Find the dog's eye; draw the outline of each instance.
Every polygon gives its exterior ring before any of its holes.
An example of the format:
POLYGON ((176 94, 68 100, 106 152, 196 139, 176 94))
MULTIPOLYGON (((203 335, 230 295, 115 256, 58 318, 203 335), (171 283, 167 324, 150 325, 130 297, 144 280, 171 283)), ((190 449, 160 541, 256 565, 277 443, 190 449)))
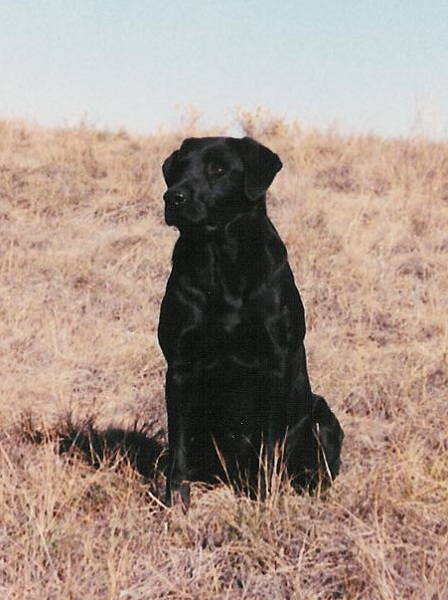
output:
POLYGON ((221 163, 215 162, 210 162, 208 165, 208 171, 209 175, 213 178, 218 178, 224 174, 226 169, 225 168, 221 163))

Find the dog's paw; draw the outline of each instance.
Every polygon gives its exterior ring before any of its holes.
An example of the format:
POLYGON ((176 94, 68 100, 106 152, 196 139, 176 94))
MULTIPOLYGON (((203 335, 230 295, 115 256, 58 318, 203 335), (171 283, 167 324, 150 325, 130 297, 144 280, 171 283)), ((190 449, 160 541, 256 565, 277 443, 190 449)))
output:
POLYGON ((190 506, 190 483, 183 482, 178 485, 172 485, 170 490, 167 490, 166 501, 166 505, 169 507, 173 507, 180 506, 185 514, 190 506))

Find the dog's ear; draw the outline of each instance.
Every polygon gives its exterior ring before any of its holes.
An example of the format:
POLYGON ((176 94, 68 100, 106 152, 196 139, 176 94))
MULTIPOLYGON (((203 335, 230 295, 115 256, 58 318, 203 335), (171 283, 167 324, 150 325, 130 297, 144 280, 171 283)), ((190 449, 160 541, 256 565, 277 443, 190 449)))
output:
POLYGON ((247 197, 254 201, 264 194, 271 184, 276 174, 282 167, 282 163, 277 155, 265 146, 248 137, 245 137, 239 141, 242 152, 242 157, 245 169, 245 192, 247 197))
POLYGON ((179 155, 179 150, 175 150, 164 162, 162 168, 164 178, 166 183, 168 187, 172 184, 173 180, 173 176, 175 171, 179 155))

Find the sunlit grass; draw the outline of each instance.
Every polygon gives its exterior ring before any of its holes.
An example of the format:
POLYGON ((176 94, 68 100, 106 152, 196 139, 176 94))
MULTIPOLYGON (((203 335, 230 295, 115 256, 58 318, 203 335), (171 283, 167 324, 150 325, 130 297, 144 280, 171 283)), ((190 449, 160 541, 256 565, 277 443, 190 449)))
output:
POLYGON ((370 137, 343 137, 334 132, 306 131, 263 112, 239 112, 241 132, 251 134, 280 154, 284 165, 269 193, 270 213, 285 242, 307 312, 309 369, 314 389, 326 397, 346 430, 342 471, 331 490, 319 497, 297 496, 281 474, 262 472, 265 502, 235 495, 229 487, 193 485, 190 512, 162 507, 163 475, 149 485, 133 452, 154 434, 165 444, 164 364, 155 333, 176 233, 163 225, 161 162, 180 142, 184 132, 143 137, 98 132, 87 128, 52 131, 12 122, 0 122, 0 596, 6 598, 115 598, 125 599, 180 598, 353 599, 444 598, 448 593, 447 325, 448 303, 448 145, 416 139, 399 141, 370 137), (76 438, 86 444, 61 453, 61 441, 76 438))

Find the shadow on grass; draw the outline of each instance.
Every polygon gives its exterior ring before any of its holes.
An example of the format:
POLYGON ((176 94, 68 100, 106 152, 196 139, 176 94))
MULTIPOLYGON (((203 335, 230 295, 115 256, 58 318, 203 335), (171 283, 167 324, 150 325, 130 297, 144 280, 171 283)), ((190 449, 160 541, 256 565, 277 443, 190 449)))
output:
POLYGON ((17 434, 23 439, 34 444, 53 443, 58 454, 75 458, 79 457, 95 469, 105 465, 113 465, 123 461, 129 464, 150 484, 153 492, 159 476, 164 474, 167 466, 167 448, 162 437, 162 431, 151 432, 151 424, 139 426, 136 422, 133 427, 128 429, 113 427, 102 429, 95 428, 95 417, 90 417, 82 421, 74 421, 71 415, 63 417, 52 428, 37 425, 33 417, 28 414, 22 416, 16 427, 17 434))

